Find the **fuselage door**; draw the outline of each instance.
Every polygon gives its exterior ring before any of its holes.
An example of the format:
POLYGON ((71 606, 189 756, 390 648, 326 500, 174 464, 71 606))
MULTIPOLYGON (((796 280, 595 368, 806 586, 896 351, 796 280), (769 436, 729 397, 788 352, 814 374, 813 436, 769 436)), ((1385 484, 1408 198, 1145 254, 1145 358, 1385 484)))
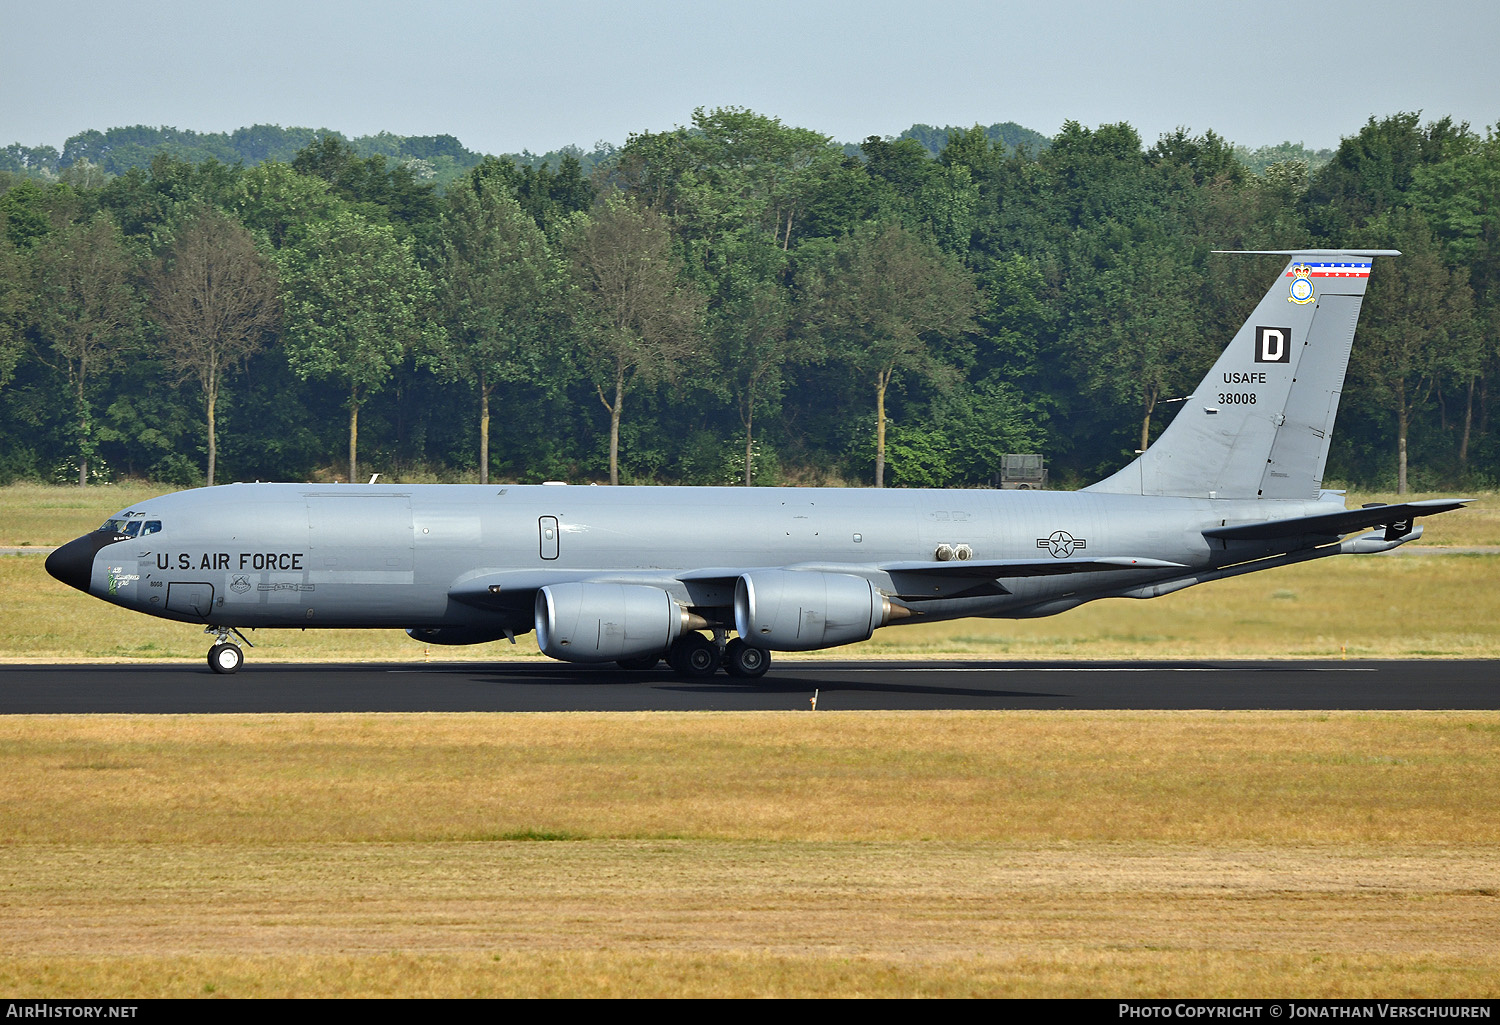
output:
POLYGON ((166 606, 168 611, 183 615, 204 619, 209 616, 213 605, 213 584, 206 582, 168 582, 166 606))
POLYGON ((540 556, 545 560, 556 560, 559 556, 559 534, 557 517, 544 516, 539 519, 540 556))

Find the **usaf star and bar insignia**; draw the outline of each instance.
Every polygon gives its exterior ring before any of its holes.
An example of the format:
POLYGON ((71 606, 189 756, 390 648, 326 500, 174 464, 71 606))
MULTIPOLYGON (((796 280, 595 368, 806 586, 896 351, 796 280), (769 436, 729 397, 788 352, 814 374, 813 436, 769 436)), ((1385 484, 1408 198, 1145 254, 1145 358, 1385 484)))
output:
POLYGON ((1059 530, 1051 533, 1048 537, 1036 539, 1036 547, 1048 549, 1051 555, 1056 558, 1067 558, 1076 550, 1086 549, 1087 543, 1085 539, 1074 537, 1066 531, 1059 530))

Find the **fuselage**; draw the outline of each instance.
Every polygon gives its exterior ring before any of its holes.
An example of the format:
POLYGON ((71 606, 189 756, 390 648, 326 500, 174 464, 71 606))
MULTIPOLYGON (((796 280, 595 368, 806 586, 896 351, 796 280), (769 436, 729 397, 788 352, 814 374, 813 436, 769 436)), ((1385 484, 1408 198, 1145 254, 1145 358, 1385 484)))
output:
MULTIPOLYGON (((881 587, 881 564, 967 558, 978 561, 1144 557, 1184 567, 1007 578, 1000 594, 962 595, 959 583, 915 605, 919 618, 1044 615, 1102 596, 1248 558, 1244 545, 1229 553, 1203 537, 1204 528, 1286 518, 1330 509, 1329 502, 1219 500, 1044 491, 550 486, 237 484, 168 494, 140 503, 111 520, 117 529, 72 541, 72 584, 112 603, 165 618, 232 627, 389 627, 526 632, 532 625, 530 605, 483 608, 455 597, 467 580, 519 578, 529 586, 578 578, 646 583, 666 590, 678 603, 722 624, 733 598, 710 580, 714 566, 734 575, 756 567, 858 569, 881 587)), ((1255 551, 1256 557, 1290 549, 1283 544, 1255 551)))

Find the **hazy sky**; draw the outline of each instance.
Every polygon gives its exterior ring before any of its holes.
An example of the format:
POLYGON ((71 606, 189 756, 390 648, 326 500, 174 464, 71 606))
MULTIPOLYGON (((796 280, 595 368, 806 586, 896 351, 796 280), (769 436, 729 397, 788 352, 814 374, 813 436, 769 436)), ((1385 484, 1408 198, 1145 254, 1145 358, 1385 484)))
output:
POLYGON ((579 0, 377 2, 373 0, 156 0, 152 3, 0 0, 0 144, 57 145, 80 130, 138 124, 220 132, 257 123, 333 128, 352 136, 385 130, 404 135, 453 134, 472 150, 496 153, 624 141, 629 133, 686 124, 695 106, 743 106, 848 142, 897 133, 914 123, 967 125, 1012 121, 1051 135, 1069 118, 1089 125, 1128 120, 1148 142, 1180 125, 1253 147, 1288 140, 1329 148, 1374 116, 1421 109, 1428 118, 1450 114, 1480 129, 1500 121, 1500 3, 1472 1, 1236 2, 902 2, 617 0, 606 4, 579 0))

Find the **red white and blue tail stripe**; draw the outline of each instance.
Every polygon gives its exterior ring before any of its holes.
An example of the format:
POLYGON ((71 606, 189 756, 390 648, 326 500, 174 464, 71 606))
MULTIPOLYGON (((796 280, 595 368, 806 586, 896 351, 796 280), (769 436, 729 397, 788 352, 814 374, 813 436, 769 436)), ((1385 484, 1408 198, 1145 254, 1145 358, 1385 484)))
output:
MULTIPOLYGON (((1308 261, 1303 264, 1310 272, 1308 276, 1315 278, 1368 278, 1370 274, 1371 262, 1363 262, 1335 261, 1331 262, 1308 261)), ((1290 267, 1285 273, 1285 277, 1294 277, 1294 270, 1290 267)))

